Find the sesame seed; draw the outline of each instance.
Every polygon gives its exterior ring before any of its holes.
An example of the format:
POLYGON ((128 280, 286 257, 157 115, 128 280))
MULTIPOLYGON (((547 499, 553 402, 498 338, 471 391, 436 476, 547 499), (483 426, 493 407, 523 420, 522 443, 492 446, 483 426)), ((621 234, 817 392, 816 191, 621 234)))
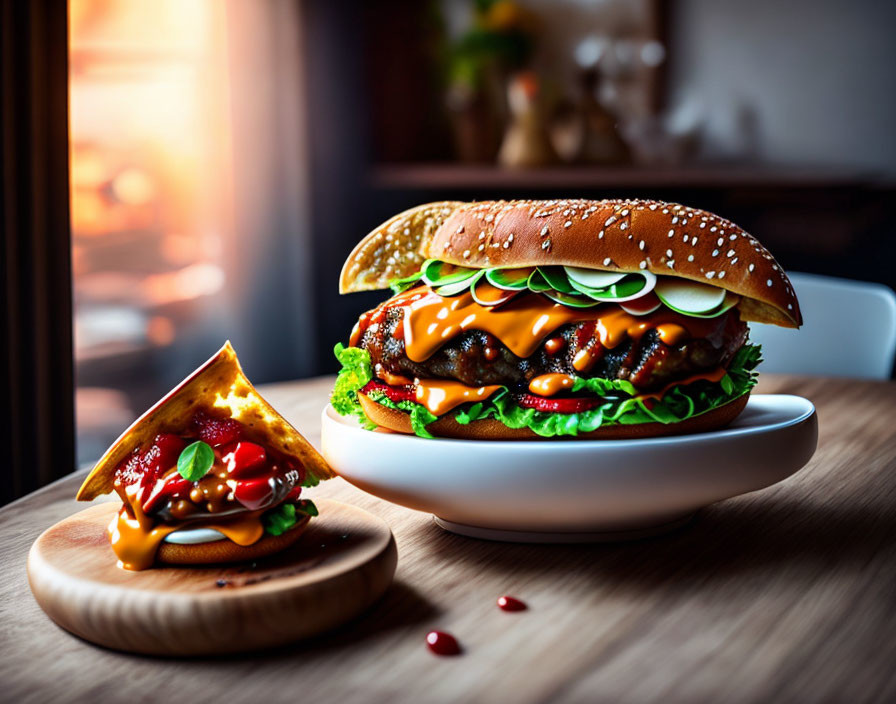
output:
POLYGON ((737 236, 736 234, 733 234, 728 238, 733 241, 734 240, 738 237, 737 236))
POLYGON ((508 240, 503 243, 503 247, 504 249, 508 249, 510 246, 510 241, 508 240))
POLYGON ((792 309, 792 304, 788 304, 788 307, 787 305, 788 310, 792 310, 793 308, 792 309))
POLYGON ((657 204, 650 204, 652 205, 648 206, 651 211, 653 211, 657 210, 658 206, 657 204))
POLYGON ((563 216, 567 216, 570 214, 570 210, 569 209, 565 209, 562 214, 563 216))
POLYGON ((512 242, 514 239, 514 233, 510 233, 508 237, 508 242, 512 242))
POLYGON ((607 266, 611 263, 611 259, 609 258, 605 258, 603 261, 603 265, 606 266, 607 266))
POLYGON ((487 214, 484 219, 485 219, 486 222, 490 222, 494 220, 494 215, 492 214, 487 214))
POLYGON ((711 256, 714 257, 718 256, 719 252, 719 250, 717 249, 713 250, 713 251, 711 256))
POLYGON ((604 227, 608 227, 613 224, 616 220, 616 216, 611 216, 604 222, 604 227))
POLYGON ((549 234, 549 230, 548 226, 544 226, 541 230, 539 235, 543 237, 549 234))
POLYGON ((721 271, 720 273, 719 271, 718 278, 720 279, 724 278, 726 272, 725 271, 721 271))
POLYGON ((731 262, 732 265, 736 264, 738 260, 738 257, 734 257, 731 262))
POLYGON ((715 271, 711 271, 706 273, 706 278, 711 279, 713 279, 715 275, 715 271))
POLYGON ((683 237, 683 241, 686 243, 688 242, 689 238, 689 237, 686 233, 683 237))
POLYGON ((671 249, 667 249, 666 252, 666 253, 668 257, 672 257, 673 255, 673 253, 671 249))
POLYGON ((691 245, 694 246, 697 244, 698 238, 699 237, 695 236, 692 238, 691 245))
POLYGON ((541 247, 544 251, 550 248, 551 244, 551 240, 548 238, 543 241, 541 247))
POLYGON ((667 268, 674 269, 674 264, 675 264, 674 260, 671 260, 671 259, 667 261, 667 265, 669 267, 667 268))
POLYGON ((694 255, 692 254, 688 256, 687 259, 689 262, 693 262, 694 260, 694 255))
POLYGON ((675 231, 674 229, 670 229, 668 232, 668 237, 670 238, 674 237, 675 231))
POLYGON ((719 238, 717 241, 717 245, 720 246, 722 246, 724 242, 724 238, 719 238))
POLYGON ((568 228, 572 225, 572 221, 568 220, 564 223, 564 228, 568 228))
POLYGON ((753 272, 755 267, 755 266, 752 262, 750 265, 749 263, 748 270, 749 272, 753 272))
POLYGON ((604 230, 601 230, 598 235, 599 239, 602 239, 604 236, 604 230))
POLYGON ((671 223, 673 224, 677 224, 679 220, 680 219, 676 216, 672 218, 671 223))
POLYGON ((773 283, 771 279, 768 279, 767 282, 767 287, 771 287, 773 284, 773 283))
POLYGON ((687 219, 683 219, 681 222, 682 225, 685 226, 688 224, 688 220, 687 219))
MULTIPOLYGON (((456 231, 457 234, 460 234, 464 232, 464 226, 463 224, 459 226, 456 231)), ((406 233, 408 232, 406 229, 406 233)))
POLYGON ((485 247, 485 246, 484 242, 483 244, 480 244, 478 248, 478 251, 484 251, 485 247))
POLYGON ((626 222, 622 222, 621 224, 620 222, 620 230, 624 230, 627 229, 628 225, 626 222))
POLYGON ((735 253, 735 250, 731 249, 729 249, 726 255, 729 258, 733 257, 735 253))
POLYGON ((639 249, 641 249, 643 251, 645 248, 645 243, 642 239, 640 242, 639 240, 639 249))
POLYGON ((465 258, 469 258, 470 254, 470 250, 465 250, 463 253, 463 257, 465 258))
POLYGON ((647 268, 647 262, 646 260, 642 260, 639 265, 639 268, 643 270, 647 268))
POLYGON ((715 226, 713 226, 710 228, 710 232, 715 232, 719 229, 715 226))
POLYGON ((628 216, 630 212, 628 209, 625 209, 620 212, 621 216, 628 216))
POLYGON ((486 236, 485 232, 480 232, 478 236, 479 241, 480 240, 484 240, 486 236))
POLYGON ((701 222, 699 226, 701 229, 705 229, 706 225, 706 222, 701 222))

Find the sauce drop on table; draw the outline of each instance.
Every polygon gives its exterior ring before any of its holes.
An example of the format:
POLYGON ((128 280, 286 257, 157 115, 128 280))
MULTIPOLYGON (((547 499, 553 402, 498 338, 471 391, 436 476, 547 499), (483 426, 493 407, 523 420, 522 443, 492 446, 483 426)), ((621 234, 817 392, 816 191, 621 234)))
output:
POLYGON ((458 655, 461 651, 460 646, 455 638, 451 635, 447 633, 439 631, 431 631, 426 637, 427 645, 432 652, 441 655, 458 655))
POLYGON ((498 598, 497 604, 503 611, 519 611, 526 610, 528 607, 524 602, 511 596, 504 595, 498 598))

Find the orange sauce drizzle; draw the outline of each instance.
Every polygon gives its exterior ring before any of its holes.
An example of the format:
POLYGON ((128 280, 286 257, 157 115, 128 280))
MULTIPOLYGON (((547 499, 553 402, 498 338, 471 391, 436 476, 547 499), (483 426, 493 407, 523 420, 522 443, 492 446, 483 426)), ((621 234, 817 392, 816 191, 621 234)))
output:
MULTIPOLYGON (((690 337, 705 337, 718 323, 712 319, 688 318, 672 311, 663 309, 644 316, 635 316, 614 305, 603 305, 589 309, 578 309, 560 305, 538 294, 521 294, 505 305, 495 308, 477 304, 469 291, 454 297, 440 297, 427 287, 416 287, 397 295, 374 310, 364 314, 352 334, 349 344, 357 344, 364 331, 382 322, 388 309, 404 305, 403 330, 407 357, 416 362, 425 361, 440 347, 464 331, 477 330, 491 334, 499 340, 516 356, 524 358, 534 353, 543 340, 564 325, 584 321, 595 321, 595 337, 602 348, 612 349, 629 338, 637 339, 651 329, 656 329, 663 343, 675 345, 690 337)), ((576 367, 580 372, 588 369, 588 359, 582 359, 582 368, 576 367)), ((596 349, 588 356, 600 357, 601 351, 596 349)))
POLYGON ((528 389, 533 394, 546 397, 553 396, 562 391, 571 388, 575 381, 573 377, 562 373, 548 373, 536 377, 531 380, 528 389))
POLYGON ((429 379, 424 380, 416 379, 416 400, 423 405, 434 415, 441 415, 448 412, 462 403, 483 401, 500 389, 501 385, 490 385, 478 387, 471 387, 456 381, 429 379))
MULTIPOLYGON (((137 485, 131 485, 125 489, 125 497, 134 515, 132 519, 125 505, 114 518, 107 529, 113 550, 118 558, 120 567, 130 570, 141 570, 152 566, 159 547, 166 536, 185 526, 177 525, 155 524, 154 520, 143 512, 142 507, 136 497, 137 485)), ((263 536, 264 528, 260 517, 262 512, 255 512, 220 523, 205 523, 195 526, 217 530, 238 545, 247 546, 255 543, 263 536)))
POLYGON ((680 380, 672 382, 655 392, 639 395, 638 398, 643 399, 651 399, 660 400, 667 391, 676 386, 683 386, 701 380, 716 382, 720 381, 726 373, 726 369, 720 366, 715 369, 708 371, 698 373, 680 380))

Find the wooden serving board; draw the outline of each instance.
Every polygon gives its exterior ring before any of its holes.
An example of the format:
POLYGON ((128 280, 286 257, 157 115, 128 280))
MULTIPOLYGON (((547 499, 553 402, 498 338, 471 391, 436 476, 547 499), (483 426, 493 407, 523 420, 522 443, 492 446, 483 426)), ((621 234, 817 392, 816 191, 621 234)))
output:
POLYGON ((104 530, 120 504, 102 503, 75 514, 46 530, 33 544, 28 559, 28 580, 38 604, 59 626, 87 640, 114 649, 154 655, 199 655, 253 650, 287 643, 326 631, 360 614, 384 593, 392 581, 397 562, 397 548, 388 524, 360 508, 330 500, 319 500, 320 516, 311 520, 303 536, 285 551, 255 563, 193 567, 156 567, 135 573, 118 567, 104 530))

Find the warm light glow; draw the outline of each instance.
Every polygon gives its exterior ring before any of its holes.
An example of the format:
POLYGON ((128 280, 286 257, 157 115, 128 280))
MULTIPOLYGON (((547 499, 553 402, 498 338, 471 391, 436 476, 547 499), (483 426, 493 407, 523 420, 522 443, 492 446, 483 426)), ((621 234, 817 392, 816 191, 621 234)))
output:
POLYGON ((159 313, 158 308, 215 295, 224 287, 220 237, 227 229, 228 162, 230 131, 226 90, 228 61, 223 37, 226 5, 216 0, 70 0, 70 34, 71 201, 77 326, 81 331, 77 353, 87 352, 81 345, 117 341, 132 346, 171 344, 182 326, 194 326, 199 309, 192 307, 159 313), (135 308, 129 324, 122 325, 121 305, 135 308))

